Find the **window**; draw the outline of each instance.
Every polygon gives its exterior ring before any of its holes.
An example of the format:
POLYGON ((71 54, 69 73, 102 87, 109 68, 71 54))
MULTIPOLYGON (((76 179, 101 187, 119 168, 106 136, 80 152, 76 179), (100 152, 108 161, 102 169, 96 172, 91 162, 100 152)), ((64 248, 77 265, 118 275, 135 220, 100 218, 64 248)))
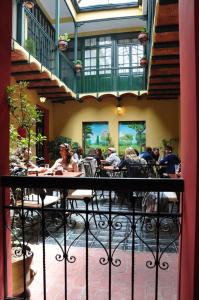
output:
POLYGON ((138 4, 138 0, 105 0, 76 0, 77 5, 78 3, 79 8, 86 8, 98 6, 112 6, 112 5, 116 6, 121 5, 132 5, 137 6, 138 4))
POLYGON ((135 39, 131 38, 117 39, 117 37, 105 36, 102 37, 86 38, 84 42, 84 75, 86 76, 95 75, 100 74, 98 75, 110 74, 114 73, 116 69, 119 74, 133 74, 137 76, 143 75, 144 70, 140 66, 140 60, 144 55, 144 47, 136 43, 135 39))
POLYGON ((95 75, 96 73, 96 49, 91 49, 93 50, 85 50, 85 62, 84 60, 85 66, 85 75, 95 75))
POLYGON ((119 73, 129 73, 130 59, 130 50, 129 46, 119 46, 118 49, 118 63, 119 73))

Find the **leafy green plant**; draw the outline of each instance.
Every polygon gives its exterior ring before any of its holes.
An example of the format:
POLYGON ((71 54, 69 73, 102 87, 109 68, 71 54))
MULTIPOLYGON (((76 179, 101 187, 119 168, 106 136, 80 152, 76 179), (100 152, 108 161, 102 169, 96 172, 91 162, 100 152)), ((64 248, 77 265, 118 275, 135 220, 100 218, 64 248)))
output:
MULTIPOLYGON (((37 109, 37 106, 29 102, 28 97, 26 93, 27 92, 28 82, 21 81, 19 84, 11 85, 7 87, 7 91, 8 103, 10 110, 11 123, 10 128, 10 154, 13 155, 18 147, 18 149, 25 147, 29 149, 33 146, 38 143, 43 143, 46 139, 46 137, 40 134, 36 134, 35 130, 37 122, 41 121, 42 113, 41 111, 37 109), (25 136, 19 136, 17 129, 21 128, 25 130, 25 136)), ((29 157, 28 160, 29 162, 29 157)))
POLYGON ((59 38, 57 39, 62 40, 68 42, 70 41, 70 37, 68 33, 64 33, 63 35, 59 35, 59 38))
POLYGON ((31 55, 35 56, 36 54, 36 46, 35 41, 30 38, 29 38, 25 40, 25 48, 31 55))
POLYGON ((82 60, 76 59, 78 60, 75 60, 73 61, 74 65, 82 65, 82 60))

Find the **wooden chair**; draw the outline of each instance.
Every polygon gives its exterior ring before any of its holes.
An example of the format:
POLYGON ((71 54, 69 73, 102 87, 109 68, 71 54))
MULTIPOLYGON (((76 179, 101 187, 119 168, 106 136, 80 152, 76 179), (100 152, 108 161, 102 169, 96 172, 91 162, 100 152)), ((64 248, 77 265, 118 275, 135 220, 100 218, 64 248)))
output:
MULTIPOLYGON (((92 210, 94 210, 94 201, 96 202, 97 212, 99 209, 97 198, 97 191, 91 190, 77 189, 71 192, 69 190, 69 193, 67 197, 67 202, 68 200, 71 204, 71 207, 74 208, 73 202, 75 201, 77 204, 77 201, 85 201, 86 198, 92 206, 92 210)), ((94 177, 94 175, 90 161, 83 160, 85 161, 82 161, 84 173, 85 173, 85 177, 94 177)), ((97 225, 95 215, 94 216, 94 220, 96 227, 97 225)))

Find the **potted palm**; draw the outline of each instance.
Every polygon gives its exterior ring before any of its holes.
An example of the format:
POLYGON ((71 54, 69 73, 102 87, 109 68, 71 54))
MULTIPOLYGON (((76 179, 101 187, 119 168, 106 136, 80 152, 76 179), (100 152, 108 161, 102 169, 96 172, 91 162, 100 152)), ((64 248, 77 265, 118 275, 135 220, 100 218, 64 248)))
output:
POLYGON ((68 42, 70 41, 70 37, 68 33, 64 33, 63 35, 59 35, 58 42, 58 46, 59 50, 64 51, 66 51, 68 47, 68 42))
POLYGON ((75 70, 76 73, 80 73, 82 69, 82 61, 77 59, 78 60, 75 60, 73 61, 75 70))

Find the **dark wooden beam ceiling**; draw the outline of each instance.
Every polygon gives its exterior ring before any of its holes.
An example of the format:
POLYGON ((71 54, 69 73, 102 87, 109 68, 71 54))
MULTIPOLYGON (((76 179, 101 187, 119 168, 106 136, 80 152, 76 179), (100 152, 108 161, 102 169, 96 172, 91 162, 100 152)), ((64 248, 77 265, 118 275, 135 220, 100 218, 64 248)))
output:
POLYGON ((59 80, 53 79, 51 73, 47 71, 42 71, 42 67, 39 63, 35 62, 30 62, 30 58, 25 51, 17 49, 18 50, 12 50, 11 55, 11 74, 17 82, 22 81, 29 81, 29 89, 35 89, 39 96, 45 97, 53 103, 65 103, 66 101, 75 100, 62 84, 61 87, 59 80))
POLYGON ((178 12, 178 1, 174 0, 159 0, 157 4, 156 17, 154 24, 155 24, 153 39, 153 43, 151 56, 151 60, 149 66, 148 98, 149 99, 154 99, 158 98, 165 99, 173 99, 179 96, 180 92, 180 75, 179 52, 179 35, 178 12))

